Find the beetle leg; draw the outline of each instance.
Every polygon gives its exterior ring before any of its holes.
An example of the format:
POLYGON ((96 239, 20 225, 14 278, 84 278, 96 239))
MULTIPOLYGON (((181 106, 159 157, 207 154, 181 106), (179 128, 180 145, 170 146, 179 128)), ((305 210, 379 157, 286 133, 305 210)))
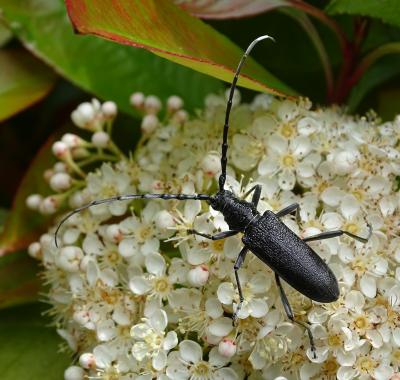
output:
POLYGON ((254 191, 254 192, 251 203, 252 203, 256 208, 260 199, 261 193, 261 189, 262 189, 261 185, 258 184, 254 186, 244 194, 243 199, 244 199, 250 194, 254 191))
POLYGON ((237 318, 237 314, 238 314, 241 308, 244 299, 238 274, 238 271, 245 259, 248 249, 245 245, 240 252, 238 256, 234 265, 234 270, 238 291, 239 295, 239 299, 240 301, 236 309, 236 310, 232 316, 232 320, 235 322, 237 318))
POLYGON ((295 211, 296 214, 295 215, 297 224, 301 223, 300 222, 300 206, 298 203, 294 203, 290 205, 281 210, 275 214, 278 218, 280 218, 287 215, 292 213, 295 211))
POLYGON ((198 235, 206 238, 212 240, 220 240, 237 234, 241 231, 232 230, 224 231, 218 233, 214 235, 207 234, 203 233, 201 233, 193 229, 189 229, 186 231, 190 234, 198 235))
POLYGON ((316 359, 316 350, 312 333, 309 327, 304 323, 295 319, 292 309, 286 295, 280 280, 279 276, 275 273, 275 279, 280 292, 281 299, 285 312, 287 316, 292 322, 296 323, 305 328, 308 334, 309 339, 311 348, 311 350, 313 353, 314 359, 316 359))
POLYGON ((340 236, 344 234, 354 239, 363 243, 365 243, 368 241, 372 234, 372 229, 371 225, 368 224, 369 232, 368 236, 366 238, 358 236, 346 231, 340 230, 328 231, 312 236, 304 238, 303 241, 307 242, 311 241, 328 239, 331 238, 340 236))

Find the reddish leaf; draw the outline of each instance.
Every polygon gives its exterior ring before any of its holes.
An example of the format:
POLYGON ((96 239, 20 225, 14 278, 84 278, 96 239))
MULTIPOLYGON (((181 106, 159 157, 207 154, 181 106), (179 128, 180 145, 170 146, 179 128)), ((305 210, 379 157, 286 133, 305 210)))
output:
POLYGON ((26 197, 30 194, 35 193, 45 194, 49 189, 43 178, 43 173, 45 169, 49 168, 54 160, 51 151, 50 147, 55 138, 50 138, 40 150, 32 162, 20 185, 16 195, 14 199, 12 209, 6 221, 3 229, 0 235, 0 257, 8 253, 26 248, 32 241, 34 241, 41 232, 45 231, 49 218, 41 215, 27 208, 25 204, 26 197))
MULTIPOLYGON (((198 19, 188 14, 169 0, 148 0, 144 1, 136 0, 66 0, 69 15, 77 31, 84 34, 94 34, 124 44, 147 49, 156 54, 193 69, 226 81, 231 82, 233 73, 243 53, 239 48, 225 37, 198 19)), ((244 69, 244 74, 239 80, 240 85, 256 90, 280 95, 295 94, 292 90, 254 61, 250 59, 244 69)))
POLYGON ((18 252, 20 253, 4 257, 0 257, 0 309, 25 303, 36 301, 38 297, 38 293, 41 287, 37 272, 38 267, 34 260, 27 256, 27 254, 23 252, 18 252))
POLYGON ((56 78, 53 72, 30 54, 21 49, 1 49, 0 54, 0 121, 12 116, 22 110, 30 106, 38 101, 48 94, 52 87, 56 78))
POLYGON ((290 1, 284 0, 232 0, 228 1, 222 0, 210 0, 206 1, 202 0, 193 0, 189 2, 179 0, 175 0, 175 3, 193 15, 197 17, 208 19, 223 19, 247 17, 268 11, 281 6, 287 6, 290 1))

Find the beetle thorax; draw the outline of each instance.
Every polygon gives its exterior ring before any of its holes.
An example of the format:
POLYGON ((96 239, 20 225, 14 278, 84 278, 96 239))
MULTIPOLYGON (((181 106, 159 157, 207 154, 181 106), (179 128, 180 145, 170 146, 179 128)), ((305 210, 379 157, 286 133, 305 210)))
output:
POLYGON ((255 207, 250 203, 246 201, 240 199, 236 197, 236 195, 229 191, 225 190, 219 192, 214 196, 210 199, 209 203, 215 210, 220 211, 223 215, 225 220, 229 226, 230 230, 243 231, 254 218, 258 213, 255 207))

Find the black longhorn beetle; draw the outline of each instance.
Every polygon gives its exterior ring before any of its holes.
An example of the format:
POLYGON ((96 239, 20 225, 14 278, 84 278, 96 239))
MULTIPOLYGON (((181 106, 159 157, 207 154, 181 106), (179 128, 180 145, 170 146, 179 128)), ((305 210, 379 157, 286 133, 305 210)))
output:
POLYGON ((213 240, 220 240, 237 234, 241 232, 244 245, 239 254, 234 265, 234 270, 240 302, 231 318, 235 321, 244 299, 238 273, 248 251, 252 252, 275 272, 275 278, 283 306, 288 318, 293 322, 303 326, 307 331, 312 352, 316 358, 313 336, 309 327, 306 323, 296 320, 280 280, 281 278, 302 294, 317 302, 326 303, 337 301, 340 293, 337 279, 329 267, 305 242, 327 239, 339 236, 344 234, 366 244, 372 233, 372 229, 369 224, 369 237, 364 238, 342 230, 327 231, 313 236, 302 239, 290 230, 280 219, 286 215, 295 213, 298 218, 299 204, 295 203, 288 206, 276 213, 268 210, 261 215, 256 209, 261 195, 261 185, 255 185, 240 199, 232 192, 225 189, 227 159, 229 119, 233 97, 240 71, 251 50, 260 41, 267 38, 274 39, 266 34, 257 38, 250 44, 239 62, 231 87, 227 104, 223 134, 221 162, 221 173, 219 177, 219 190, 215 195, 199 194, 134 194, 120 195, 105 199, 96 200, 74 210, 61 220, 55 232, 55 243, 58 248, 57 235, 62 224, 70 217, 76 213, 93 206, 105 203, 137 199, 151 199, 204 200, 214 209, 221 212, 230 229, 213 235, 202 233, 190 228, 187 232, 213 240), (251 203, 243 200, 253 192, 251 203))

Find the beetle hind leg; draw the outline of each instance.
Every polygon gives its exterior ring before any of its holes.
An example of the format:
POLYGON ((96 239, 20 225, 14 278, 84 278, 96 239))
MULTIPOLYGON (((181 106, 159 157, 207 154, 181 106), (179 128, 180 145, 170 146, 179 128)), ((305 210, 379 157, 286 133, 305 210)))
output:
POLYGON ((316 350, 312 333, 309 326, 306 324, 300 321, 296 320, 291 307, 284 290, 279 277, 275 272, 275 277, 276 283, 279 289, 280 294, 282 303, 286 314, 287 316, 292 322, 297 324, 301 326, 306 329, 309 338, 311 350, 313 354, 314 359, 316 359, 316 350))
POLYGON ((372 234, 372 229, 371 225, 368 224, 369 232, 367 237, 366 238, 355 235, 347 231, 341 230, 328 231, 312 236, 303 239, 304 242, 314 241, 327 239, 340 236, 342 235, 346 235, 354 239, 363 243, 365 243, 368 241, 372 234))

